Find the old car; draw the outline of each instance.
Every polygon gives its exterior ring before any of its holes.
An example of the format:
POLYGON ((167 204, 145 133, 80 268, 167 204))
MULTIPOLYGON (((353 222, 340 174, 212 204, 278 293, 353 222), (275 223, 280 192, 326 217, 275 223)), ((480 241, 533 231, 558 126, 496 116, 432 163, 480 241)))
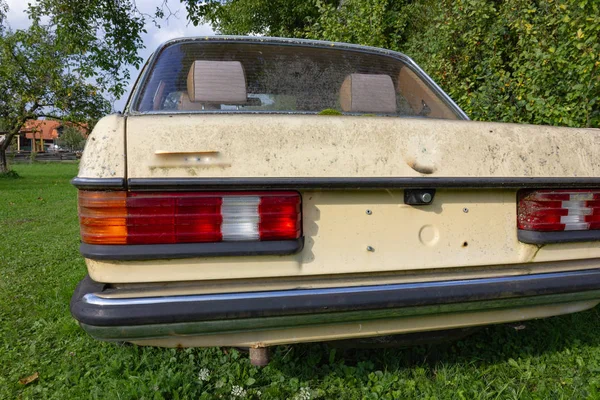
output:
POLYGON ((71 311, 85 331, 97 339, 157 346, 249 346, 259 358, 267 346, 444 330, 541 318, 587 310, 600 302, 600 130, 472 121, 409 57, 395 51, 338 43, 275 38, 214 36, 171 40, 156 50, 141 73, 123 114, 109 115, 98 122, 88 140, 76 179, 82 253, 89 271, 72 296, 71 311))

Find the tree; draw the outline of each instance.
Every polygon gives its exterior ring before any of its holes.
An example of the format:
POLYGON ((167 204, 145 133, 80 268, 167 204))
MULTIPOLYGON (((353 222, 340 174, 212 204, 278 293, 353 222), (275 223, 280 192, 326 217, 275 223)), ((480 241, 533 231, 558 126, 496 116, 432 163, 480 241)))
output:
POLYGON ((143 46, 141 34, 145 32, 144 25, 148 18, 155 20, 159 16, 163 15, 162 9, 158 8, 155 15, 145 15, 136 8, 135 0, 40 0, 30 3, 29 10, 30 18, 34 25, 43 26, 53 33, 55 46, 69 56, 74 71, 84 79, 93 81, 104 93, 118 97, 124 94, 131 76, 126 67, 132 65, 139 67, 143 60, 137 53, 143 46))
POLYGON ((202 23, 209 23, 218 33, 235 35, 258 34, 287 37, 303 37, 304 33, 314 20, 318 18, 321 6, 336 6, 340 0, 320 0, 316 1, 296 0, 212 0, 205 1, 189 0, 181 0, 186 6, 189 20, 195 25, 202 23))
POLYGON ((0 174, 8 171, 6 151, 14 136, 18 134, 26 121, 31 119, 50 118, 90 123, 110 111, 110 104, 100 93, 96 86, 87 82, 84 77, 74 71, 78 64, 57 43, 55 34, 45 27, 35 25, 27 30, 5 31, 0 35, 0 118, 4 121, 6 133, 0 147, 0 174))
POLYGON ((0 173, 7 172, 6 150, 14 137, 21 129, 27 119, 49 118, 86 123, 91 127, 93 122, 110 111, 110 104, 103 96, 120 97, 125 91, 130 76, 126 67, 132 64, 139 67, 142 60, 137 53, 143 45, 141 38, 147 16, 138 11, 134 0, 39 0, 28 7, 31 25, 28 29, 12 30, 6 26, 7 3, 0 0, 0 120, 4 121, 6 134, 0 145, 0 173))
POLYGON ((59 144, 61 147, 65 147, 72 151, 82 150, 85 144, 86 139, 82 133, 77 127, 73 126, 65 126, 59 136, 59 144))

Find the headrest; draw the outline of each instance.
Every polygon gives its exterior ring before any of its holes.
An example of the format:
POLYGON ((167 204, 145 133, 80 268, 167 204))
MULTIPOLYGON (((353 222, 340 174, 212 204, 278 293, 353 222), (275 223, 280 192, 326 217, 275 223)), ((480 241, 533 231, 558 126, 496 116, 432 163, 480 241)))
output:
POLYGON ((352 74, 347 76, 342 85, 340 91, 340 102, 342 110, 346 112, 369 112, 392 113, 396 113, 396 97, 394 85, 390 76, 381 74, 352 74))
POLYGON ((187 79, 187 91, 191 102, 215 103, 228 104, 244 104, 247 100, 245 75, 242 65, 239 61, 207 61, 195 60, 189 71, 187 79))

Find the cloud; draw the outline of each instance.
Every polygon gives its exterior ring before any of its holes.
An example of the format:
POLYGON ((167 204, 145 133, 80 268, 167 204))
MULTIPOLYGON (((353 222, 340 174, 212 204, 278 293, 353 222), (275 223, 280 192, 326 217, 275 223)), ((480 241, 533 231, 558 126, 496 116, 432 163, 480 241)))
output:
POLYGON ((20 0, 6 0, 9 10, 7 14, 7 21, 9 26, 13 29, 22 29, 28 27, 30 23, 28 17, 26 10, 28 6, 27 2, 20 0))

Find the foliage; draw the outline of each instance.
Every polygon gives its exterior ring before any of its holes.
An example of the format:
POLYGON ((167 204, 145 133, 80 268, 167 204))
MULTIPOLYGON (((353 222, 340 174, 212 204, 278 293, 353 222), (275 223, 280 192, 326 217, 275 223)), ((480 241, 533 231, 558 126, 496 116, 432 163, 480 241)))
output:
POLYGON ((353 43, 390 49, 397 49, 399 44, 405 40, 405 31, 410 14, 406 12, 408 1, 370 0, 360 1, 350 0, 342 2, 339 6, 317 1, 319 16, 310 20, 311 24, 304 32, 305 38, 353 43))
POLYGON ((417 0, 413 1, 369 0, 346 0, 339 2, 311 1, 295 1, 293 9, 277 8, 277 18, 269 19, 270 8, 250 7, 250 1, 230 0, 207 3, 208 12, 191 0, 187 0, 191 20, 208 21, 225 33, 250 33, 275 34, 356 43, 402 51, 415 59, 474 120, 482 120, 587 127, 600 127, 600 2, 591 0, 510 0, 501 2, 490 0, 417 0), (302 22, 292 26, 282 22, 290 19, 302 22))
POLYGON ((86 140, 80 129, 73 126, 65 126, 59 137, 59 146, 67 148, 72 151, 83 150, 86 140))
POLYGON ((53 33, 55 47, 71 57, 70 67, 73 73, 86 80, 93 79, 95 84, 100 90, 118 97, 123 96, 131 75, 125 67, 129 65, 140 66, 142 59, 137 52, 144 46, 140 35, 145 32, 144 25, 147 17, 138 10, 133 0, 112 1, 108 0, 39 0, 30 4, 28 11, 34 25, 45 26, 53 33))
POLYGON ((446 0, 438 5, 435 14, 425 29, 409 39, 404 50, 434 77, 473 119, 585 127, 600 126, 600 5, 597 1, 531 0, 514 0, 503 2, 483 0, 456 1, 446 0))
MULTIPOLYGON (((208 23, 221 34, 264 34, 272 36, 290 37, 299 36, 310 23, 311 19, 318 18, 320 10, 315 1, 299 0, 231 0, 227 1, 217 0, 200 1, 192 0, 182 0, 186 5, 188 17, 193 24, 208 23)), ((319 4, 332 6, 338 4, 338 0, 319 0, 319 4)))
POLYGON ((319 112, 318 115, 334 115, 338 116, 343 114, 339 111, 335 109, 327 108, 329 109, 325 109, 319 112))
POLYGON ((516 330, 509 326, 494 326, 482 329, 470 337, 456 342, 399 349, 375 349, 365 350, 334 348, 323 343, 275 347, 270 365, 264 368, 253 367, 244 353, 231 349, 170 349, 127 346, 96 341, 83 332, 69 313, 69 300, 77 283, 86 273, 85 264, 78 252, 79 241, 75 188, 68 182, 77 172, 77 164, 19 164, 14 167, 23 178, 16 180, 0 180, 0 225, 11 227, 0 232, 0 399, 52 398, 57 399, 214 399, 416 399, 557 399, 598 398, 600 394, 600 317, 598 308, 582 313, 528 322, 525 329, 516 330), (20 384, 19 379, 31 376, 37 372, 40 378, 27 385, 20 384), (245 398, 232 396, 245 393, 245 398))
POLYGON ((6 18, 6 14, 8 10, 8 6, 6 2, 4 0, 0 0, 0 33, 2 30, 4 25, 4 21, 6 18))

